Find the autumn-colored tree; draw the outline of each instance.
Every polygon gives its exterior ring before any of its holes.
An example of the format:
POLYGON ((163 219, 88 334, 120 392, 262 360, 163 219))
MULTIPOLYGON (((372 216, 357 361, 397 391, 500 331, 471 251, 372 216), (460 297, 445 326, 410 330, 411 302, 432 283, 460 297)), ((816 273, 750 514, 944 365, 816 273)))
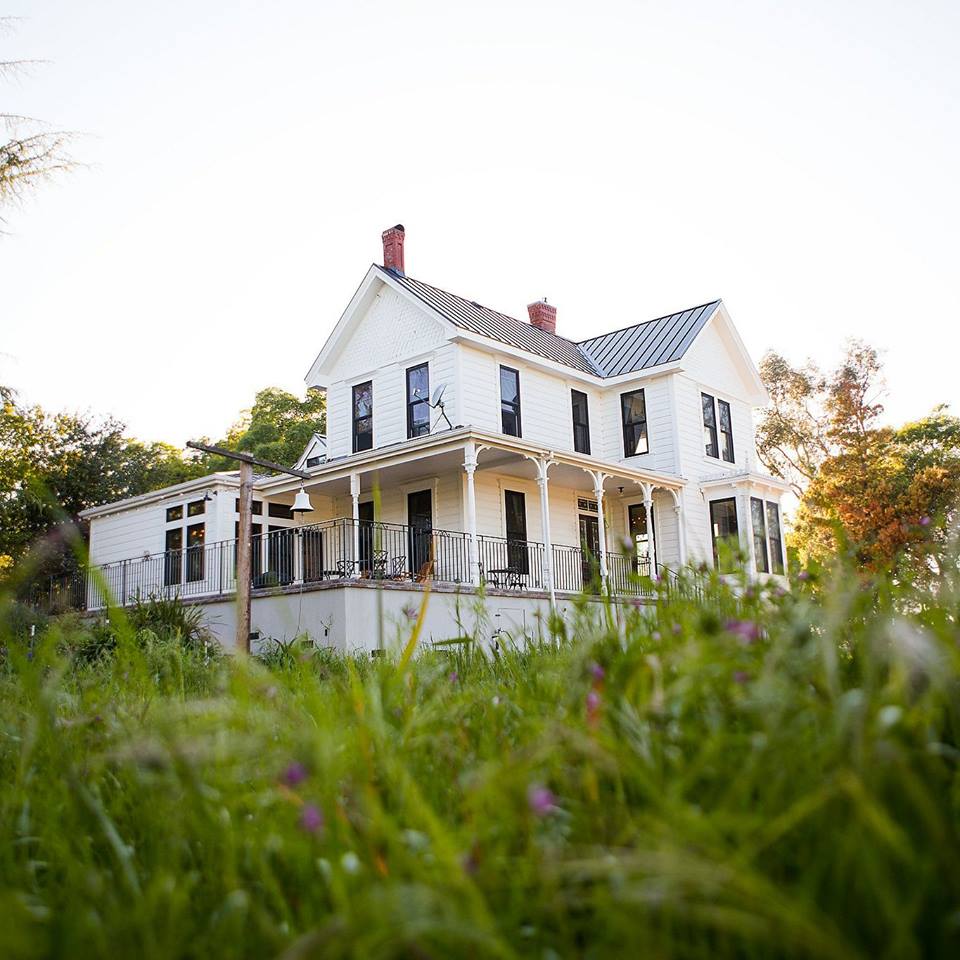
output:
POLYGON ((866 571, 897 569, 929 574, 927 557, 933 540, 942 539, 955 519, 960 501, 960 421, 941 407, 922 419, 895 429, 878 423, 882 408, 879 402, 881 365, 875 350, 862 342, 852 341, 839 367, 826 375, 811 363, 796 369, 778 354, 768 354, 761 363, 761 374, 771 396, 771 408, 761 413, 757 434, 759 458, 773 474, 790 481, 801 500, 790 541, 803 559, 825 559, 848 544, 866 571))

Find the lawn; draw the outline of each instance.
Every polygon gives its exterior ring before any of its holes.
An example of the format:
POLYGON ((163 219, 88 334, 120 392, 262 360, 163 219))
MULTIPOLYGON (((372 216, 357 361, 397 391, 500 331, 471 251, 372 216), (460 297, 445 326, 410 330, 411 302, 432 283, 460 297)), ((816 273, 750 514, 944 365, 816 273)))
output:
POLYGON ((21 611, 6 603, 0 696, 0 957, 413 957, 931 957, 960 955, 960 660, 957 579, 945 577, 936 597, 905 587, 869 587, 850 574, 820 574, 788 593, 765 588, 738 599, 716 584, 701 599, 674 598, 654 610, 564 624, 555 643, 486 657, 469 645, 368 660, 289 652, 261 661, 208 655, 176 616, 123 618, 95 628, 70 620, 41 624, 32 640, 21 611))

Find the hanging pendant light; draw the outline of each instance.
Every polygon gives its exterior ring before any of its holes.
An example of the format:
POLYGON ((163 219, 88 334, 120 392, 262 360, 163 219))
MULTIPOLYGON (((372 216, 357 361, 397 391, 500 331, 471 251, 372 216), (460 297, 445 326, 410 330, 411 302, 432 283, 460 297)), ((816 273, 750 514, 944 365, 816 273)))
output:
POLYGON ((292 508, 292 513, 302 513, 311 512, 313 509, 309 496, 301 483, 300 489, 296 496, 292 508))

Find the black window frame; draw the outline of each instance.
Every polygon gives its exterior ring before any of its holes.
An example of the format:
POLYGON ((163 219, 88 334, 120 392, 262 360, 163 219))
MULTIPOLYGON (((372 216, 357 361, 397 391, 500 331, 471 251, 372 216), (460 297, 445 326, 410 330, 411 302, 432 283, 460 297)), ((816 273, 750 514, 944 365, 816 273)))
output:
POLYGON ((293 520, 294 518, 291 505, 275 502, 268 502, 268 517, 278 519, 282 519, 293 520))
POLYGON ((187 503, 186 517, 188 518, 204 515, 205 513, 205 498, 187 503))
POLYGON ((183 579, 183 526, 177 526, 167 530, 165 536, 164 569, 164 586, 179 586, 183 579))
POLYGON ((520 373, 518 369, 500 364, 499 369, 499 379, 501 414, 501 431, 506 435, 522 438, 521 394, 520 373), (513 375, 515 379, 515 401, 504 400, 504 373, 513 375), (516 433, 509 429, 505 418, 509 416, 515 417, 516 433))
POLYGON ((734 442, 732 422, 732 410, 728 401, 717 398, 717 426, 721 440, 720 449, 720 456, 723 461, 731 463, 735 462, 734 442), (724 429, 724 411, 726 415, 727 429, 724 429))
POLYGON ((169 523, 179 521, 183 519, 184 511, 184 504, 180 504, 166 508, 166 523, 169 523))
POLYGON ((407 368, 405 372, 407 439, 430 435, 430 410, 429 401, 430 393, 429 362, 424 362, 407 368), (426 388, 424 394, 418 398, 411 398, 411 374, 424 371, 426 388), (416 420, 418 409, 421 415, 425 415, 425 419, 416 420))
MULTIPOLYGON (((252 500, 251 507, 251 514, 257 516, 262 516, 262 510, 263 502, 259 500, 252 500)), ((239 514, 240 508, 240 502, 239 498, 235 498, 235 512, 239 514)))
POLYGON ((523 576, 529 574, 529 557, 525 492, 510 490, 504 489, 504 512, 505 532, 507 544, 507 566, 523 576), (512 518, 510 504, 511 498, 518 498, 520 509, 518 516, 521 523, 511 531, 511 522, 512 518))
POLYGON ((718 548, 718 536, 716 530, 715 509, 721 506, 725 507, 732 505, 733 531, 720 536, 720 539, 736 540, 737 549, 739 549, 739 520, 736 496, 709 501, 709 521, 714 563, 715 568, 721 573, 730 573, 735 571, 735 565, 729 568, 722 567, 720 561, 720 552, 718 548))
POLYGON ((751 517, 751 528, 754 546, 755 562, 755 570, 760 573, 769 573, 770 567, 767 540, 766 505, 762 498, 750 497, 751 517), (757 509, 759 508, 760 529, 757 523, 758 518, 757 509))
POLYGON ((205 571, 205 521, 185 526, 184 535, 186 559, 185 582, 192 583, 203 580, 205 571), (194 542, 194 532, 200 530, 199 538, 194 542))
POLYGON ((620 394, 621 404, 621 419, 624 456, 629 457, 648 454, 650 450, 648 427, 648 418, 645 397, 645 390, 642 388, 620 394), (638 394, 642 397, 643 405, 643 419, 627 421, 628 406, 628 401, 638 394), (645 449, 641 450, 636 449, 641 440, 645 445, 645 449), (640 428, 638 433, 634 437, 633 430, 640 428))
POLYGON ((786 570, 782 536, 782 528, 779 503, 772 501, 766 501, 766 526, 770 557, 770 569, 773 574, 784 576, 786 570))
POLYGON ((705 456, 715 459, 719 459, 720 454, 715 397, 701 391, 701 405, 704 436, 704 446, 705 456))
POLYGON ((573 443, 575 452, 591 455, 591 444, 589 420, 589 399, 587 393, 571 388, 571 410, 573 429, 573 443), (578 420, 578 401, 582 407, 582 420, 578 420))
POLYGON ((373 417, 374 405, 373 380, 367 380, 352 386, 352 447, 353 453, 363 452, 373 448, 373 417), (369 388, 369 408, 366 414, 358 416, 357 409, 358 393, 366 388, 369 388), (358 431, 358 422, 369 421, 368 429, 358 431))

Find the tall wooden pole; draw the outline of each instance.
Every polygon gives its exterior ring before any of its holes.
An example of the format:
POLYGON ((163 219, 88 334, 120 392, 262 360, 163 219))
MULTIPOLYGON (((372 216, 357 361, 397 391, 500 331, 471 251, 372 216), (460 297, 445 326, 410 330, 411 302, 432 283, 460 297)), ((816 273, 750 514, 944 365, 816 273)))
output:
POLYGON ((253 468, 251 463, 240 461, 240 468, 238 549, 236 571, 237 620, 236 647, 238 651, 250 653, 251 603, 252 514, 253 468))

